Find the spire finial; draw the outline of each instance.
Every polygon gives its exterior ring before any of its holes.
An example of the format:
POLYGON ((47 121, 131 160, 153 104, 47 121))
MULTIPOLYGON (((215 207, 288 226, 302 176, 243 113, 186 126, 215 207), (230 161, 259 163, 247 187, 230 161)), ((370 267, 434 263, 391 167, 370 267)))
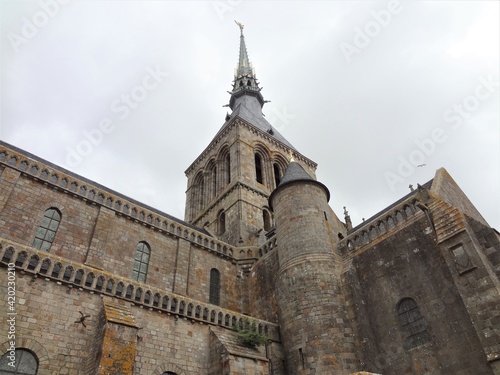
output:
POLYGON ((344 211, 345 226, 348 231, 352 229, 352 222, 347 210, 345 206, 343 207, 344 211))
MULTIPOLYGON (((255 72, 249 59, 245 42, 245 37, 243 33, 244 25, 238 21, 234 20, 240 29, 240 44, 238 64, 236 68, 233 83, 233 88, 229 104, 229 107, 233 110, 235 109, 236 99, 248 95, 256 98, 261 108, 265 102, 261 93, 260 94, 261 89, 255 75, 255 72)), ((257 115, 262 116, 262 112, 257 115)))
POLYGON ((243 33, 244 25, 241 23, 235 20, 235 23, 239 26, 241 33, 243 33))

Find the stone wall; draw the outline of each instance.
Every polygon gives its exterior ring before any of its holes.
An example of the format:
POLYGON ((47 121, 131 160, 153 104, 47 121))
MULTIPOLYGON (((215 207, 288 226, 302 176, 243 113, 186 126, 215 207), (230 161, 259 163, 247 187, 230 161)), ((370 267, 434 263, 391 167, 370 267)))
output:
POLYGON ((435 235, 429 228, 429 221, 422 215, 418 215, 410 225, 401 226, 389 236, 378 237, 377 242, 355 255, 342 277, 350 288, 360 336, 359 341, 364 344, 364 361, 366 370, 385 374, 398 373, 427 374, 492 374, 492 370, 486 361, 486 357, 463 300, 454 282, 440 248, 436 243, 435 235), (408 298, 414 299, 419 313, 412 309, 412 314, 419 322, 410 334, 405 330, 400 302, 408 298))

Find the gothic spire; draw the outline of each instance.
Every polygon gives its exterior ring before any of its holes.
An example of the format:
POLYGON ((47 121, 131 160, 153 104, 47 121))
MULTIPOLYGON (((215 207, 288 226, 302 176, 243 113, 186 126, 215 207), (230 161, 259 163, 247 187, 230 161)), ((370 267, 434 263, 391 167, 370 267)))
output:
POLYGON ((232 91, 230 92, 231 96, 229 105, 232 110, 236 107, 235 104, 237 99, 245 95, 249 95, 254 97, 259 101, 261 109, 265 102, 261 93, 260 94, 261 89, 259 87, 255 72, 250 62, 248 55, 243 32, 244 25, 236 21, 235 21, 240 29, 240 39, 239 60, 235 72, 232 91))

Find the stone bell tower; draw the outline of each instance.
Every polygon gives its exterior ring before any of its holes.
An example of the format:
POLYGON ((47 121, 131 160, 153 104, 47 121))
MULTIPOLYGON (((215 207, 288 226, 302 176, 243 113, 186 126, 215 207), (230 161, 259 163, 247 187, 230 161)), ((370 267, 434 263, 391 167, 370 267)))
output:
POLYGON ((240 41, 238 62, 233 80, 228 107, 232 112, 226 115, 225 122, 211 142, 186 171, 187 181, 185 220, 192 224, 203 228, 216 237, 235 246, 255 246, 266 242, 266 235, 274 226, 272 213, 268 204, 269 196, 279 183, 287 166, 290 153, 301 161, 310 174, 314 174, 317 164, 302 155, 266 120, 262 111, 265 101, 261 92, 261 88, 248 56, 242 24, 238 23, 240 30, 240 41))
POLYGON ((279 313, 279 317, 287 374, 350 374, 355 368, 356 359, 352 342, 348 342, 346 337, 352 332, 346 317, 344 298, 340 283, 341 263, 335 244, 338 240, 338 233, 345 234, 345 228, 330 208, 328 202, 330 194, 326 186, 312 178, 299 163, 291 161, 279 185, 270 196, 270 204, 274 211, 278 246, 279 268, 275 284, 279 313))

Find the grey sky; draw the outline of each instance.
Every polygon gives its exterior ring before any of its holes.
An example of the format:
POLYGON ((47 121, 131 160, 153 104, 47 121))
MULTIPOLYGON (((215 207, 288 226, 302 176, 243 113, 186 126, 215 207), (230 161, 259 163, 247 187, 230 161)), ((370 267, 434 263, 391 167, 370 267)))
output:
POLYGON ((3 1, 1 5, 1 139, 129 196, 183 219, 186 183, 184 171, 223 125, 234 70, 238 58, 239 30, 233 19, 243 22, 248 52, 268 102, 263 109, 268 120, 303 154, 318 163, 317 178, 331 190, 331 205, 341 218, 343 206, 347 206, 355 225, 409 192, 408 185, 427 182, 438 168, 445 167, 493 227, 500 228, 499 43, 499 3, 495 1, 398 2, 286 1, 82 1, 77 0, 3 1), (95 139, 91 145, 86 135, 95 139))

